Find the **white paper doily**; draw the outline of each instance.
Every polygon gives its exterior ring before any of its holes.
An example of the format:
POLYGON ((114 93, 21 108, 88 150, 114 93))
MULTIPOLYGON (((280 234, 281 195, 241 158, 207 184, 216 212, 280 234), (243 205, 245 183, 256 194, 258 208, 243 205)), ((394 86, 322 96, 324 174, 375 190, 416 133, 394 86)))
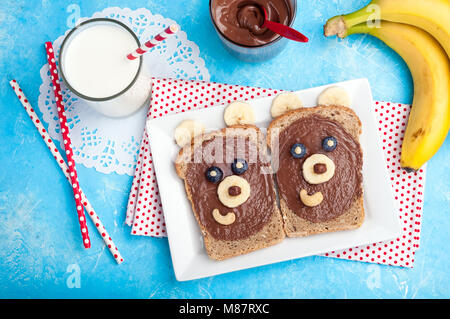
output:
MULTIPOLYGON (((143 108, 135 114, 127 118, 113 119, 102 116, 73 94, 61 83, 66 110, 67 122, 70 127, 75 161, 105 174, 113 173, 133 175, 136 158, 146 119, 147 106, 143 108)), ((181 31, 169 38, 149 52, 144 60, 143 69, 148 71, 150 76, 180 79, 209 81, 210 76, 203 60, 199 56, 199 47, 193 42, 188 40, 185 32, 181 31)), ((142 43, 175 22, 160 15, 154 15, 147 9, 132 10, 125 8, 112 7, 96 13, 91 18, 107 17, 116 19, 128 25, 137 35, 142 43)), ((53 99, 52 86, 47 64, 40 69, 41 82, 38 106, 43 115, 43 119, 48 125, 48 130, 52 138, 61 142, 61 136, 56 104, 53 99)), ((52 43, 57 54, 65 36, 70 30, 64 35, 52 43)), ((78 22, 84 21, 90 18, 81 18, 78 22)))

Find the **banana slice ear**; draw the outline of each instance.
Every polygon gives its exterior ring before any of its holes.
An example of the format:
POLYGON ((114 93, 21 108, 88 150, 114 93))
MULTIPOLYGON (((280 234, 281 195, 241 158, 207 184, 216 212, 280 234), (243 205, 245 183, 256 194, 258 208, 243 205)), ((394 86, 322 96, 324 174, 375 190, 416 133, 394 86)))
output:
POLYGON ((274 119, 275 118, 282 115, 287 112, 303 107, 303 103, 297 95, 297 94, 290 92, 285 92, 287 93, 282 93, 277 96, 273 101, 271 109, 271 115, 274 119))
POLYGON ((174 135, 175 140, 177 144, 181 147, 183 147, 189 143, 195 137, 199 135, 204 133, 205 129, 204 125, 201 123, 197 121, 193 120, 186 120, 182 122, 181 122, 175 130, 174 135))
POLYGON ((227 106, 224 112, 224 120, 227 126, 238 125, 251 125, 255 124, 255 120, 256 120, 254 111, 252 107, 248 104, 243 102, 233 102, 227 106))
POLYGON ((351 103, 351 99, 348 93, 344 88, 336 86, 332 86, 324 90, 319 96, 317 101, 318 105, 322 105, 326 106, 333 105, 341 106, 350 107, 351 103))

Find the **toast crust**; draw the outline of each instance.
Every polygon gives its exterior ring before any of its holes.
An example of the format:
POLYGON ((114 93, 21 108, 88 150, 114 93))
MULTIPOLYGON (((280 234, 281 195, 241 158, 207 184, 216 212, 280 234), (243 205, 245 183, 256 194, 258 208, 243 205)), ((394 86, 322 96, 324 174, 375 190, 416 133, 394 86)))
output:
POLYGON ((359 118, 352 109, 342 106, 320 106, 295 109, 288 112, 278 117, 271 122, 267 130, 267 144, 270 149, 272 136, 271 131, 278 126, 282 128, 301 118, 316 114, 327 117, 341 124, 344 128, 355 140, 359 141, 359 136, 362 132, 362 124, 359 118), (354 121, 354 127, 348 127, 348 121, 354 121), (324 115, 323 112, 331 112, 329 116, 324 115), (341 116, 345 114, 345 117, 341 116), (334 116, 331 115, 332 112, 334 116))

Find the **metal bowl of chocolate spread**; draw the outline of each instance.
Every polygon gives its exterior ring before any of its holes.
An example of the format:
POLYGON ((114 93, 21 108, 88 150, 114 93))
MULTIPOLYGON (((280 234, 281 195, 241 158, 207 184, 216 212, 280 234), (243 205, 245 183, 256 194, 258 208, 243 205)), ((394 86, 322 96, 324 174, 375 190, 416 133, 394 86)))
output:
POLYGON ((210 0, 210 13, 213 24, 219 37, 227 50, 237 57, 245 61, 254 62, 270 59, 282 51, 288 40, 271 31, 266 28, 261 27, 264 20, 264 14, 260 7, 262 6, 266 9, 269 20, 287 25, 292 27, 296 16, 296 0, 210 0))

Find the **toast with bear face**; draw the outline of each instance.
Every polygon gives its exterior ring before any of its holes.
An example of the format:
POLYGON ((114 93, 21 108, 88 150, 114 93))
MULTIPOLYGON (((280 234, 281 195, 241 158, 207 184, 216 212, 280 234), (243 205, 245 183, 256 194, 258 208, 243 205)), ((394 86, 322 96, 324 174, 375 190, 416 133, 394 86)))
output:
POLYGON ((307 108, 299 108, 288 112, 274 119, 268 129, 267 143, 272 150, 272 157, 276 157, 277 162, 276 179, 286 235, 290 237, 297 237, 320 233, 354 229, 360 227, 364 219, 362 176, 362 152, 359 142, 359 136, 361 132, 361 122, 355 113, 347 107, 330 105, 307 108))
MULTIPOLYGON (((184 182, 185 189, 203 236, 206 250, 210 258, 220 260, 243 254, 279 243, 287 236, 298 237, 320 233, 354 229, 360 226, 364 219, 362 179, 362 151, 358 140, 361 133, 361 122, 355 113, 347 107, 333 105, 304 108, 300 99, 294 93, 282 93, 273 102, 271 113, 275 118, 269 126, 266 141, 258 128, 251 124, 255 117, 249 105, 241 102, 232 103, 225 111, 224 120, 229 127, 205 134, 203 125, 194 121, 184 121, 175 132, 175 139, 181 148, 176 161, 176 172, 184 182), (281 214, 277 204, 273 176, 277 183, 281 214), (267 145, 272 149, 272 164, 267 154, 267 145), (180 129, 187 129, 186 134, 180 129)), ((322 103, 344 96, 339 88, 332 88, 318 98, 322 103), (340 95, 331 95, 336 90, 340 95)), ((344 102, 349 103, 348 97, 344 102)))
POLYGON ((206 250, 210 258, 220 260, 243 254, 279 243, 285 238, 282 219, 277 204, 273 178, 264 138, 258 127, 251 125, 233 125, 223 129, 208 133, 199 134, 180 150, 176 163, 177 174, 184 180, 185 189, 203 236, 206 250))

